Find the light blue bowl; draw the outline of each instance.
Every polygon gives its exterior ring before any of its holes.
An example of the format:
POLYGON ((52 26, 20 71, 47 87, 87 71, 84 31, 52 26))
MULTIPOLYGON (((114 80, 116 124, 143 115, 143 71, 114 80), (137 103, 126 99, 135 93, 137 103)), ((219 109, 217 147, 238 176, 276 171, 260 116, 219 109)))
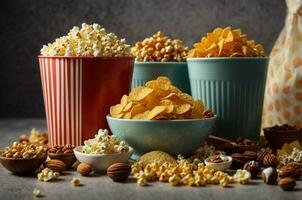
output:
POLYGON ((156 79, 159 76, 167 76, 171 80, 174 85, 184 92, 190 94, 190 84, 188 74, 187 62, 135 62, 133 71, 132 84, 132 88, 145 85, 146 82, 152 80, 156 79))
POLYGON ((215 135, 226 138, 234 138, 239 137, 252 139, 256 141, 259 139, 260 131, 262 108, 264 97, 267 70, 268 66, 268 58, 244 57, 240 57, 236 58, 187 58, 192 95, 194 99, 200 99, 204 101, 206 107, 212 109, 219 117, 216 130, 215 135))
POLYGON ((211 118, 203 119, 170 120, 135 120, 114 118, 107 115, 107 121, 112 133, 122 140, 126 141, 134 150, 135 155, 132 159, 136 159, 143 154, 155 150, 162 150, 174 156, 181 154, 185 156, 192 154, 213 131, 214 129, 217 116, 211 118))

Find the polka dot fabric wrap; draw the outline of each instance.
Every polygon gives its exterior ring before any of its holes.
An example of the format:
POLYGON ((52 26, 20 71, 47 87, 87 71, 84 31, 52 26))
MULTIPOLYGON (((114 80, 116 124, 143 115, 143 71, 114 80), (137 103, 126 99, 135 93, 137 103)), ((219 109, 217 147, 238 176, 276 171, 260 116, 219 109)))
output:
POLYGON ((266 127, 278 124, 286 123, 300 127, 302 126, 302 0, 287 0, 288 12, 284 28, 280 34, 271 53, 266 88, 262 121, 262 127, 266 127))

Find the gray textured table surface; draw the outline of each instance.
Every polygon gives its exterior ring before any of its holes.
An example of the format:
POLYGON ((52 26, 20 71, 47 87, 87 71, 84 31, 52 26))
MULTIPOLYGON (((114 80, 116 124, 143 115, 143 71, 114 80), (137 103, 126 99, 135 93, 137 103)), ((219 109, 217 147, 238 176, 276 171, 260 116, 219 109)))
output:
MULTIPOLYGON (((179 187, 172 187, 168 184, 160 183, 152 183, 147 187, 141 187, 130 181, 127 183, 113 183, 107 176, 101 175, 96 175, 92 177, 82 177, 73 171, 69 171, 64 175, 62 175, 59 181, 53 182, 40 182, 34 177, 21 177, 10 174, 6 169, 0 166, 0 200, 15 199, 23 199, 21 200, 34 199, 32 192, 34 188, 39 188, 45 196, 41 199, 61 200, 100 199, 117 199, 121 200, 125 199, 129 200, 138 199, 222 199, 236 199, 240 200, 245 199, 272 199, 276 200, 281 199, 302 199, 302 184, 300 180, 296 190, 291 192, 282 192, 278 186, 272 186, 264 184, 261 180, 252 181, 250 185, 233 185, 229 188, 222 188, 218 186, 210 186, 198 188, 185 186, 179 187), (79 187, 75 187, 70 184, 70 180, 74 177, 79 177, 84 186, 79 187)), ((0 122, 0 149, 2 149, 10 143, 16 140, 21 133, 27 132, 32 128, 36 128, 40 130, 45 130, 46 125, 44 120, 34 119, 24 119, 8 120, 2 119, 0 122)))

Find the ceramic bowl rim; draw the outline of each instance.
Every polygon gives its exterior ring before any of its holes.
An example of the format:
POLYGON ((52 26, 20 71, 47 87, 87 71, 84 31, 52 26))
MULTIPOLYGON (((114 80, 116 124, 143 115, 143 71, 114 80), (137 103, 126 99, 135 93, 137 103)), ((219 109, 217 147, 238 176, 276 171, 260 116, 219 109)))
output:
POLYGON ((147 65, 156 65, 154 64, 164 65, 179 64, 185 65, 187 64, 186 60, 185 62, 158 62, 154 61, 148 62, 139 61, 135 61, 134 64, 147 65))
POLYGON ((217 115, 213 115, 215 116, 209 118, 195 119, 184 119, 168 120, 143 120, 131 119, 127 119, 117 118, 113 117, 108 114, 107 116, 106 114, 107 121, 108 119, 117 121, 132 122, 137 122, 154 123, 166 123, 164 122, 170 123, 187 122, 210 121, 219 119, 217 115))
POLYGON ((269 60, 269 57, 265 56, 267 57, 214 57, 206 58, 208 57, 192 58, 187 58, 187 62, 190 61, 206 61, 223 60, 269 60))
POLYGON ((122 58, 123 59, 135 59, 135 57, 133 56, 115 56, 117 57, 109 56, 96 56, 98 57, 92 56, 50 56, 38 55, 38 58, 48 58, 65 59, 95 59, 108 60, 112 59, 110 60, 117 60, 122 58))
POLYGON ((84 153, 79 150, 79 148, 83 148, 84 145, 82 145, 75 147, 73 150, 73 151, 75 155, 77 154, 88 157, 99 158, 111 156, 126 155, 132 155, 134 151, 134 149, 133 148, 129 146, 129 151, 120 153, 104 154, 90 154, 84 153))
POLYGON ((18 160, 22 160, 26 161, 33 160, 41 160, 46 159, 48 155, 47 154, 46 152, 43 156, 34 157, 33 159, 33 157, 27 158, 18 158, 8 157, 2 156, 1 152, 2 153, 1 151, 0 153, 0 161, 1 159, 4 160, 12 160, 10 161, 18 160))
POLYGON ((211 156, 207 158, 207 160, 206 158, 204 162, 207 164, 207 163, 213 165, 211 164, 218 165, 224 165, 228 164, 232 162, 232 157, 230 156, 224 156, 228 158, 228 161, 224 161, 219 163, 216 163, 208 162, 209 159, 213 157, 214 156, 211 156))

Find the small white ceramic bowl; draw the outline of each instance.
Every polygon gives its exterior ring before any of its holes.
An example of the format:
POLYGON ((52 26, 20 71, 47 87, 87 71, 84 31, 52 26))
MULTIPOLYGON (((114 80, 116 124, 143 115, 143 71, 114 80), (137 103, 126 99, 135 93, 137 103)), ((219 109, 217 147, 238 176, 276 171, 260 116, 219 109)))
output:
POLYGON ((87 154, 82 151, 83 146, 79 146, 73 149, 74 153, 74 154, 78 161, 89 164, 93 167, 95 171, 101 172, 105 172, 109 166, 115 163, 126 163, 130 160, 129 159, 133 153, 133 148, 129 147, 129 151, 128 152, 109 154, 87 154))
POLYGON ((223 156, 229 160, 223 162, 217 163, 209 162, 209 160, 214 156, 211 156, 209 157, 205 160, 205 165, 210 167, 218 171, 224 171, 229 168, 230 168, 230 167, 232 163, 232 157, 228 156, 223 156))

